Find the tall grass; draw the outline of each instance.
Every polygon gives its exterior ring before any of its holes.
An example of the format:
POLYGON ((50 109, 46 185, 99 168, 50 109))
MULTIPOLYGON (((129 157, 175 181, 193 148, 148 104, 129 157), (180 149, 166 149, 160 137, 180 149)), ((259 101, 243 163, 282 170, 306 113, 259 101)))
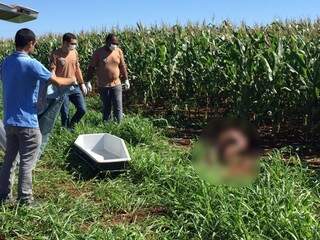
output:
MULTIPOLYGON (((190 162, 190 153, 188 149, 180 148, 169 144, 165 136, 155 128, 150 120, 136 116, 129 116, 120 124, 104 124, 99 121, 101 114, 91 110, 77 127, 75 133, 64 131, 57 127, 43 158, 39 162, 34 175, 35 186, 34 191, 36 198, 41 204, 36 208, 14 207, 4 206, 0 207, 0 233, 8 239, 187 239, 309 239, 320 239, 319 203, 320 191, 319 179, 315 172, 300 165, 290 166, 283 161, 283 151, 275 150, 262 160, 261 174, 253 184, 246 187, 212 186, 199 177, 190 162), (80 133, 109 132, 123 137, 126 141, 132 160, 127 173, 112 179, 108 178, 84 179, 80 176, 77 168, 70 166, 69 156, 70 146, 80 133), (159 213, 147 209, 162 208, 166 210, 159 213)), ((82 165, 81 160, 76 160, 77 164, 82 165)))

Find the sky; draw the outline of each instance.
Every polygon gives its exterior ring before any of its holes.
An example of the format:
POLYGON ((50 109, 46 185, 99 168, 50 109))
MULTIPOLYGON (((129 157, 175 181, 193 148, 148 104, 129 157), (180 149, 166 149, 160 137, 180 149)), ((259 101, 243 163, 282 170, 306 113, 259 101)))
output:
POLYGON ((38 19, 29 23, 17 24, 6 22, 0 20, 0 38, 12 38, 17 30, 23 27, 31 28, 38 35, 49 33, 54 33, 75 32, 108 29, 115 27, 134 27, 138 21, 146 25, 166 23, 169 24, 206 21, 217 24, 227 19, 236 24, 244 22, 249 25, 270 23, 274 20, 296 19, 307 18, 313 20, 320 16, 320 0, 119 0, 115 1, 105 0, 36 0, 0 0, 1 3, 10 4, 17 4, 32 8, 40 12, 38 19))

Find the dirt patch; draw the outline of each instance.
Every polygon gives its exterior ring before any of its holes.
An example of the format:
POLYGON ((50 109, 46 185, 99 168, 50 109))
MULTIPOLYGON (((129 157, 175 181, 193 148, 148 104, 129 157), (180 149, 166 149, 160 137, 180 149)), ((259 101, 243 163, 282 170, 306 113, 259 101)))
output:
POLYGON ((91 187, 90 187, 86 185, 79 187, 75 186, 72 182, 67 182, 65 183, 60 183, 56 185, 57 189, 63 189, 71 196, 75 197, 79 197, 85 195, 90 195, 92 191, 91 187))
POLYGON ((14 239, 21 240, 33 240, 33 238, 28 236, 28 237, 21 236, 14 239))
POLYGON ((84 223, 80 225, 79 224, 79 229, 82 233, 86 233, 90 231, 92 225, 94 225, 94 223, 92 222, 86 222, 84 223))
POLYGON ((170 143, 176 146, 181 147, 188 149, 192 147, 192 140, 189 138, 172 138, 168 141, 170 141, 170 143))
MULTIPOLYGON (((165 207, 163 207, 157 206, 159 207, 155 207, 145 208, 139 209, 133 212, 125 212, 125 211, 112 214, 107 213, 103 213, 99 222, 104 226, 102 227, 110 227, 123 224, 127 225, 142 222, 147 219, 153 217, 165 216, 165 215, 169 214, 169 210, 165 207)), ((90 222, 85 222, 80 225, 79 228, 82 232, 89 232, 92 226, 96 224, 96 222, 90 222)))
POLYGON ((5 236, 2 234, 0 234, 0 240, 6 240, 5 236))
POLYGON ((49 196, 55 196, 58 190, 58 192, 59 192, 63 191, 67 193, 71 196, 75 198, 79 198, 78 197, 91 195, 92 191, 91 187, 88 183, 80 187, 77 187, 73 182, 69 181, 60 181, 58 182, 53 182, 50 186, 42 184, 40 186, 36 187, 35 193, 37 198, 46 198, 49 196))
POLYGON ((118 213, 112 216, 104 216, 104 221, 106 225, 112 226, 122 224, 132 224, 134 223, 143 221, 151 217, 168 215, 169 211, 167 208, 163 207, 151 207, 153 208, 148 208, 140 209, 134 212, 130 212, 130 213, 126 212, 118 213))
POLYGON ((320 158, 312 158, 314 159, 306 160, 306 161, 309 165, 310 167, 320 169, 320 158))

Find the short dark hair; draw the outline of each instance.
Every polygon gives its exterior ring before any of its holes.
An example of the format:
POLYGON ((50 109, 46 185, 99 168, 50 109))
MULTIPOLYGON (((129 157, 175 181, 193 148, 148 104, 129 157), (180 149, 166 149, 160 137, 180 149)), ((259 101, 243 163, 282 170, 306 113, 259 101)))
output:
POLYGON ((77 39, 76 35, 75 35, 72 33, 65 33, 63 36, 63 42, 69 42, 73 39, 77 39))
POLYGON ((27 46, 30 41, 35 42, 36 38, 36 37, 33 31, 29 29, 25 28, 21 28, 23 29, 18 30, 15 36, 15 44, 17 48, 23 48, 27 46))
POLYGON ((109 33, 106 37, 106 42, 109 42, 113 39, 111 38, 116 38, 116 35, 112 33, 109 33))

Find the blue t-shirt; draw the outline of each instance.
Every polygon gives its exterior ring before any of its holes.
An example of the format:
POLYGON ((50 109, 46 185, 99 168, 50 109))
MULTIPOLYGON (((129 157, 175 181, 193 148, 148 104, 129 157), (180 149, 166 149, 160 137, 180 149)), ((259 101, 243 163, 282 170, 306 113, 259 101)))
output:
POLYGON ((0 77, 3 83, 3 93, 4 115, 4 126, 12 126, 32 128, 37 128, 39 127, 37 115, 37 106, 40 82, 47 82, 52 76, 51 72, 46 69, 40 62, 32 58, 28 55, 22 52, 15 52, 9 56, 3 61, 0 72, 0 77))

